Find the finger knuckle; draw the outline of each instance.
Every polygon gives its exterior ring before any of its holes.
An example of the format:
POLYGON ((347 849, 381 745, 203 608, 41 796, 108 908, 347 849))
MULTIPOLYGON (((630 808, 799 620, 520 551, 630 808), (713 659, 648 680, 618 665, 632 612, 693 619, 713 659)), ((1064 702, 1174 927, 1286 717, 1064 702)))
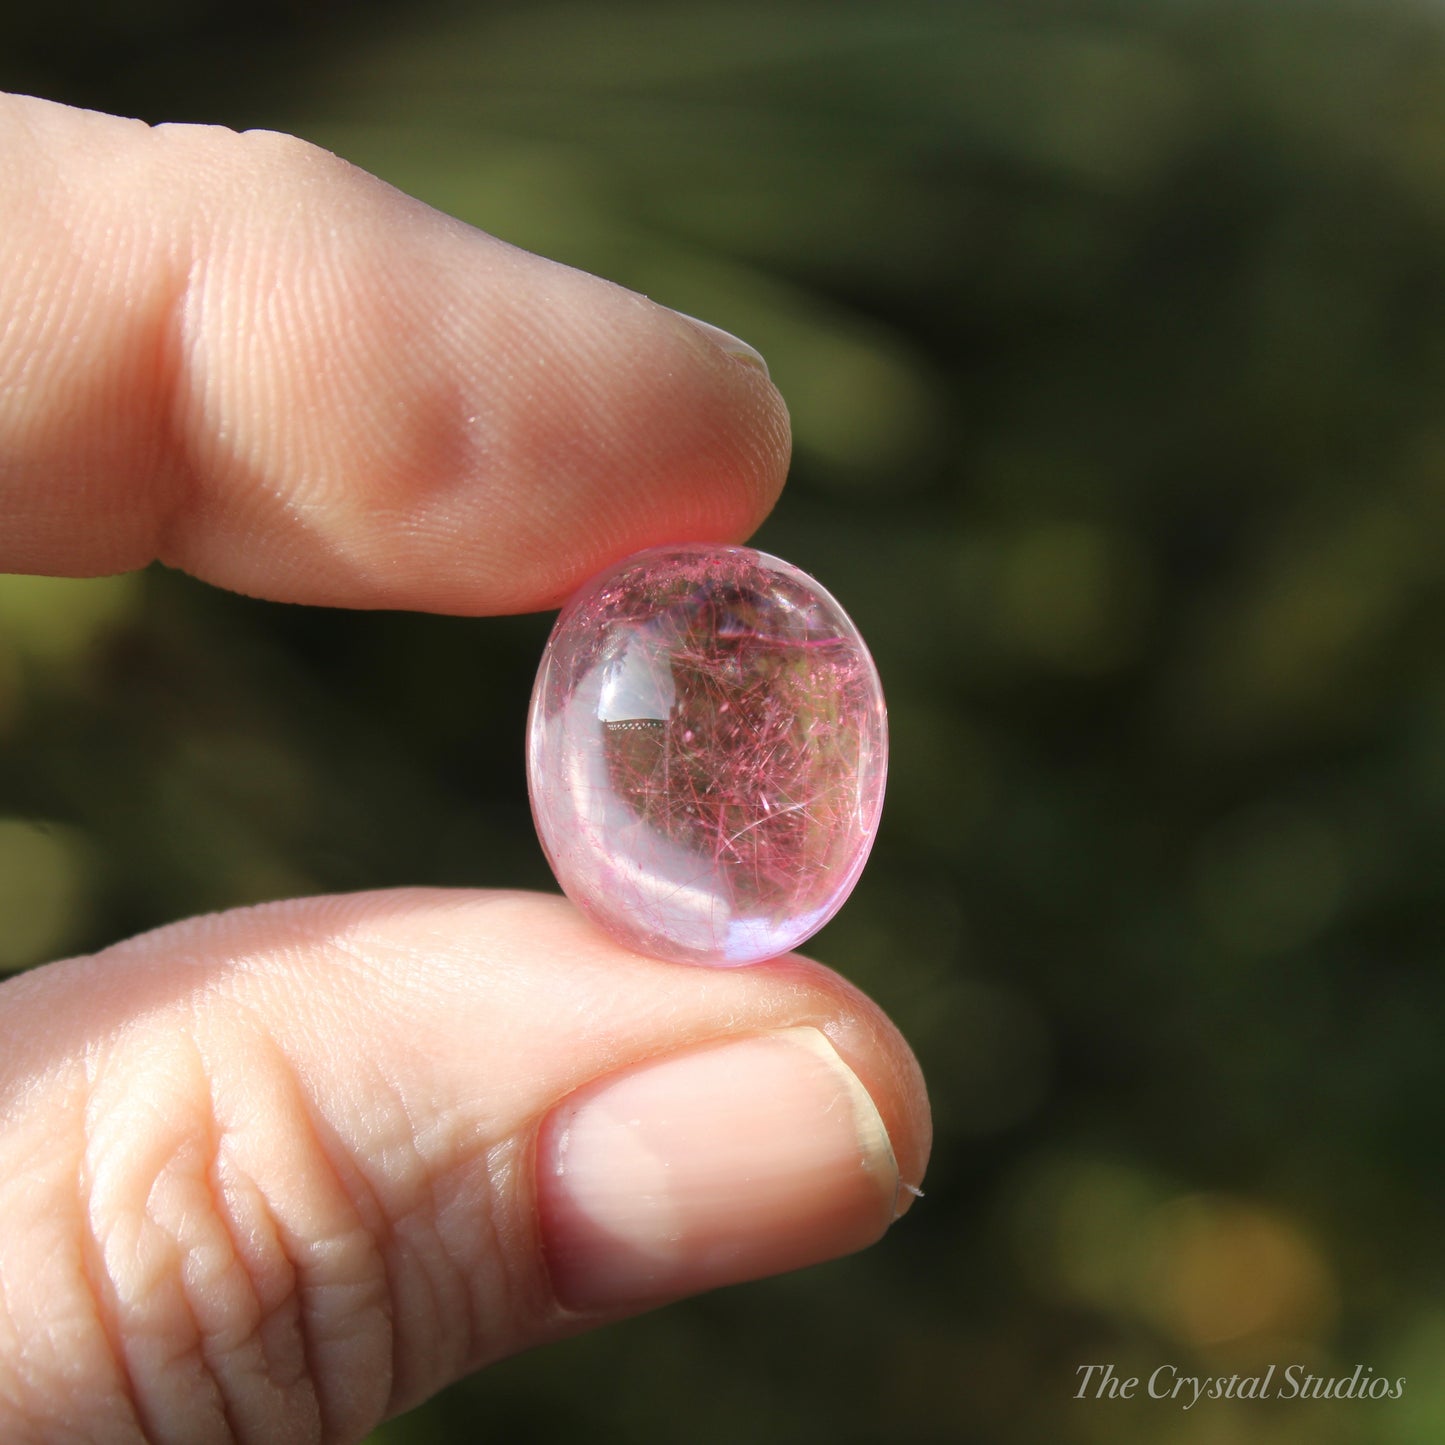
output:
POLYGON ((88 1287, 135 1413, 150 1440, 183 1442, 276 1441, 285 1444, 358 1438, 384 1415, 389 1397, 392 1349, 387 1273, 377 1237, 362 1218, 310 1122, 303 1091, 277 1050, 253 1038, 242 1054, 173 1034, 130 1043, 116 1062, 99 1073, 87 1101, 77 1197, 88 1287))

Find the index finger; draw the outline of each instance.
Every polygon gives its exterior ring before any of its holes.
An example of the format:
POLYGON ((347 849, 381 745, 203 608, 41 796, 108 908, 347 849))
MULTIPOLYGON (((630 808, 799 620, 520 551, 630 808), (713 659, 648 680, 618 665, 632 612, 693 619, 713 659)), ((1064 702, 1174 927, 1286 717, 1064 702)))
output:
POLYGON ((0 570, 96 576, 162 561, 243 593, 296 602, 479 614, 547 607, 613 558, 660 541, 742 539, 765 517, 786 475, 790 438, 782 399, 747 352, 632 292, 516 249, 430 210, 321 150, 273 133, 148 126, 16 96, 0 102, 0 570))

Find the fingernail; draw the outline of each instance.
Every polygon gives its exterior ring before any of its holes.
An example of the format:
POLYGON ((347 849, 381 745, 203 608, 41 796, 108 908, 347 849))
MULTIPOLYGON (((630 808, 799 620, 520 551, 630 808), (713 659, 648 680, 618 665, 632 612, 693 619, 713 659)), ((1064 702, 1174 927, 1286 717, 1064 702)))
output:
POLYGON ((761 370, 765 376, 770 376, 766 361, 762 354, 746 342, 714 325, 683 313, 674 311, 676 315, 696 328, 714 344, 728 354, 761 370))
POLYGON ((893 1219, 899 1176, 886 1130, 868 1091, 818 1030, 799 1027, 734 1040, 664 1059, 607 1080, 563 1102, 545 1122, 539 1144, 537 1185, 544 1247, 556 1297, 570 1309, 598 1309, 669 1299, 821 1262, 859 1249, 880 1237, 893 1219))

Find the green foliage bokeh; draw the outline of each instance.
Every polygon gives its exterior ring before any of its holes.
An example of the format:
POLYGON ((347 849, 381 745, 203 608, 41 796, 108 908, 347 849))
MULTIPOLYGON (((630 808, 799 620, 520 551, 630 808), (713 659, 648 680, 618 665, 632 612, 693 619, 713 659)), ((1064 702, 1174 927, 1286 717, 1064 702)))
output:
MULTIPOLYGON (((795 418, 795 475, 758 542, 823 579, 869 638, 888 691, 895 753, 884 831, 854 899, 810 948, 877 996, 914 1043, 931 1084, 939 1138, 925 1198, 880 1248, 858 1259, 699 1300, 495 1369, 377 1434, 388 1445, 451 1440, 1201 1442, 1421 1445, 1445 1438, 1440 1022, 1445 1016, 1445 569, 1445 12, 1429 3, 1235 0, 565 3, 250 10, 156 2, 123 10, 76 3, 0 21, 0 85, 135 115, 295 130, 475 225, 735 330, 764 351, 795 418), (1288 1364, 1408 1377, 1398 1403, 1078 1402, 1076 1368, 1101 1359, 1139 1375, 1166 1361, 1202 1375, 1288 1364)), ((194 911, 302 892, 411 884, 551 886, 528 816, 520 748, 528 691, 549 622, 312 612, 236 599, 161 571, 89 584, 0 577, 0 967, 16 969, 194 911)))

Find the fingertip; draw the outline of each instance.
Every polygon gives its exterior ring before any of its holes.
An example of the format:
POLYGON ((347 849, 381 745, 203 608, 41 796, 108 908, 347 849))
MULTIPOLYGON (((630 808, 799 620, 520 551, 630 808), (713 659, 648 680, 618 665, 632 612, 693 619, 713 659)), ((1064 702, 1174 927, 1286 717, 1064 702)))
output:
POLYGON ((537 1188, 544 1251, 555 1291, 565 1307, 591 1311, 659 1301, 831 1259, 874 1243, 893 1219, 898 1169, 878 1110, 858 1078, 817 1028, 798 1026, 729 1039, 646 1063, 608 1079, 558 1106, 541 1130, 537 1188))
POLYGON ((819 1029, 865 1086, 886 1128, 898 1167, 898 1196, 895 1203, 895 1218, 909 1210, 925 1175, 931 1153, 933 1129, 927 1086, 920 1064, 908 1042, 883 1009, 860 988, 825 965, 801 955, 792 956, 760 967, 780 970, 793 986, 822 990, 832 1002, 831 1014, 819 1020, 819 1029))
POLYGON ((114 1419, 114 1397, 144 1398, 155 1412, 206 1408, 208 1382, 219 1381, 247 1437, 274 1439, 300 1399, 362 1430, 461 1374, 520 1350, 678 1296, 820 1262, 873 1244, 888 1228, 927 1160, 927 1100, 910 1051, 874 1003, 821 965, 793 956, 746 968, 710 969, 662 962, 624 950, 556 896, 418 890, 273 904, 176 926, 6 984, 0 1181, 23 1179, 36 1227, 9 1241, 31 1275, 53 1241, 112 1234, 136 1220, 173 1233, 154 1257, 118 1251, 100 1284, 60 1245, 65 1293, 31 1300, 37 1333, 62 1315, 98 1360, 118 1349, 125 1363, 76 1404, 56 1374, 46 1405, 70 1419, 114 1419), (93 1141, 111 1142, 118 1167, 79 1223, 74 1180, 93 1141), (277 1340, 281 1352, 259 1371, 246 1323, 258 1299, 299 1326, 277 1340), (231 1239, 225 1278, 194 1295, 183 1265, 231 1239), (235 1189, 215 1190, 206 1164, 216 1149, 235 1189), (42 1139, 53 1156, 38 1187, 42 1139), (188 1370, 202 1352, 209 1372, 188 1370))
POLYGON ((10 520, 0 544, 0 565, 78 575, 133 567, 153 556, 237 591, 284 601, 478 614, 527 610, 557 603, 590 574, 632 550, 665 541, 738 541, 751 534, 773 505, 787 470, 790 431, 783 400, 756 366, 676 314, 608 282, 530 255, 432 210, 322 150, 284 134, 178 126, 157 129, 12 98, 0 118, 25 136, 17 163, 0 167, 0 212, 24 218, 0 240, 0 302, 8 277, 16 320, 0 346, 0 375, 24 373, 24 396, 0 407, 0 502, 10 520))
POLYGON ((540 370, 530 389, 537 410, 520 425, 529 454, 517 470, 532 479, 518 491, 511 552, 500 571, 487 573, 487 595, 499 599, 498 612, 558 607, 586 580, 622 558, 651 546, 690 542, 745 542, 769 515, 783 489, 791 457, 791 426, 787 405, 765 369, 738 355, 668 307, 584 273, 570 272, 568 284, 580 294, 550 299, 545 312, 522 323, 534 338, 517 365, 540 370), (590 459, 578 457, 573 436, 557 432, 558 390, 580 399, 598 392, 600 413, 587 427, 593 447, 590 459), (582 314, 588 319, 584 330, 564 337, 582 314), (578 357, 586 358, 587 375, 575 369, 578 357))

